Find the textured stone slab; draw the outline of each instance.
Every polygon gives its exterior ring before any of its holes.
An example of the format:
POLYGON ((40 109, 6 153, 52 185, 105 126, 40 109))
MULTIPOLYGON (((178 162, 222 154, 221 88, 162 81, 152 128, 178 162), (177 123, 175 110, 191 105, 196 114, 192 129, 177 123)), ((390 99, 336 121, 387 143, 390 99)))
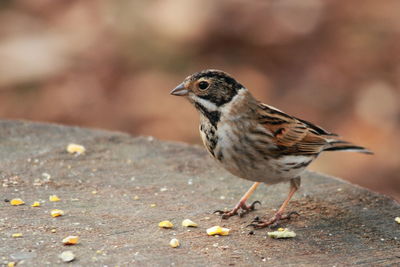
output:
POLYGON ((400 206, 387 198, 333 178, 315 173, 308 173, 303 179, 302 188, 291 203, 289 209, 299 212, 301 216, 281 225, 297 232, 297 237, 286 240, 275 240, 267 237, 266 230, 256 230, 252 236, 246 226, 255 216, 272 215, 273 209, 279 206, 287 194, 288 185, 261 186, 251 200, 259 199, 264 204, 258 210, 242 218, 235 217, 228 220, 222 220, 216 215, 210 214, 213 210, 231 207, 251 184, 232 176, 217 166, 201 148, 177 143, 164 142, 145 137, 134 138, 126 134, 37 123, 2 121, 0 125, 0 177, 4 186, 0 186, 0 263, 16 261, 25 266, 54 266, 62 262, 58 255, 67 250, 72 250, 77 258, 68 265, 79 266, 126 266, 130 265, 151 266, 187 266, 218 265, 254 266, 258 265, 283 266, 388 266, 400 264, 400 226, 393 219, 400 214, 400 206), (222 237, 209 237, 204 231, 215 224, 231 228, 231 235, 222 237), (69 142, 83 144, 87 149, 87 153, 79 157, 68 154, 65 149, 69 142), (80 244, 66 248, 62 243, 62 239, 70 235, 80 235, 80 244), (198 223, 200 227, 189 229, 179 226, 184 218, 189 218, 198 223), (12 206, 3 199, 21 198, 28 204, 23 206, 12 206), (169 220, 175 224, 174 229, 158 229, 158 221, 169 220), (54 207, 66 211, 63 217, 52 218, 49 213, 54 207), (178 248, 171 248, 168 244, 171 238, 178 238, 182 245, 178 248), (61 202, 48 202, 48 196, 54 194, 61 198, 61 202), (40 207, 30 207, 31 202, 40 200, 44 201, 40 207), (23 238, 11 238, 12 233, 23 232, 23 238))

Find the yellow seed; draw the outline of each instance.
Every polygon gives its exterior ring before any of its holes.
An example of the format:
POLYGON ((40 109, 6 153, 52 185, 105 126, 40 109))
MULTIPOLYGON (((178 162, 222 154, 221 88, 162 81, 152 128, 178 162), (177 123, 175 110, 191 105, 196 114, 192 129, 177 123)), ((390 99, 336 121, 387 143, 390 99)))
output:
POLYGON ((136 195, 132 198, 135 200, 139 200, 141 198, 137 195, 136 195))
POLYGON ((156 207, 157 205, 153 203, 153 204, 150 205, 150 207, 156 207))
POLYGON ((189 219, 186 219, 182 221, 182 226, 187 227, 198 227, 198 224, 189 219))
POLYGON ((35 200, 31 206, 32 207, 39 207, 41 205, 40 202, 36 201, 35 200))
POLYGON ((14 198, 16 199, 12 199, 10 202, 11 205, 15 206, 24 205, 25 203, 22 199, 18 198, 14 198))
POLYGON ((98 191, 94 190, 90 193, 95 194, 97 194, 97 192, 98 191))
POLYGON ((18 238, 23 237, 23 234, 21 233, 16 233, 12 234, 13 239, 14 238, 18 238))
POLYGON ((51 229, 51 232, 54 233, 56 232, 56 229, 51 229))
POLYGON ((164 228, 172 228, 173 226, 173 224, 169 221, 165 220, 167 221, 161 221, 158 225, 159 227, 164 228))
POLYGON ((285 228, 278 228, 277 230, 280 232, 282 232, 286 230, 285 228))
POLYGON ((400 224, 400 217, 396 217, 395 220, 396 222, 400 224))
POLYGON ((49 201, 54 202, 56 202, 60 201, 60 198, 56 195, 53 195, 49 196, 49 201))
POLYGON ((7 267, 15 267, 16 265, 16 263, 14 262, 8 262, 7 267))
POLYGON ((67 146, 67 152, 71 154, 78 154, 76 155, 84 154, 86 150, 87 149, 83 146, 78 144, 72 144, 72 143, 67 146))
POLYGON ((69 236, 65 238, 62 241, 64 245, 74 245, 78 243, 79 241, 79 237, 77 236, 69 236))
POLYGON ((64 215, 64 211, 59 209, 55 209, 51 211, 51 216, 54 217, 58 217, 64 215))
POLYGON ((169 243, 170 246, 174 248, 176 248, 180 246, 179 240, 175 238, 173 238, 169 243))
POLYGON ((207 234, 211 236, 212 235, 229 235, 229 233, 230 229, 221 227, 219 226, 215 226, 207 229, 207 234))

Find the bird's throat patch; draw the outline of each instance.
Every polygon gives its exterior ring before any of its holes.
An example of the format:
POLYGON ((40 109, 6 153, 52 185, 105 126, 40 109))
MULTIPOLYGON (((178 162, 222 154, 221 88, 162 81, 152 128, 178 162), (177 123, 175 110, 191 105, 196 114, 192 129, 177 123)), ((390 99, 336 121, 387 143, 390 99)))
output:
POLYGON ((217 125, 220 119, 221 114, 220 113, 219 111, 211 111, 207 110, 204 106, 199 103, 194 103, 195 107, 206 117, 215 128, 217 128, 217 125))

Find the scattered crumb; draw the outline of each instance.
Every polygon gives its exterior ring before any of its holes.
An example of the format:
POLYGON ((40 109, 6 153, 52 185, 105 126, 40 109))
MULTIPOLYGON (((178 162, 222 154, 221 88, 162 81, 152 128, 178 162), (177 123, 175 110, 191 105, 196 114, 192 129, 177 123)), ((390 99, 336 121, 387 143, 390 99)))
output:
POLYGON ((198 227, 198 224, 189 219, 186 219, 182 221, 182 226, 187 227, 198 227))
POLYGON ((14 198, 16 199, 12 199, 10 202, 11 205, 15 206, 24 205, 25 203, 22 199, 18 198, 14 198))
POLYGON ((53 202, 57 202, 61 200, 57 195, 50 195, 49 197, 49 201, 53 202))
POLYGON ((79 241, 79 237, 77 236, 69 236, 65 238, 62 241, 64 245, 74 245, 78 243, 79 241))
POLYGON ((10 177, 2 179, 2 186, 5 187, 15 186, 18 185, 18 184, 23 182, 19 176, 14 176, 10 177))
POLYGON ((12 236, 14 238, 19 238, 23 237, 23 234, 21 233, 13 233, 12 236))
POLYGON ((396 217, 395 220, 396 222, 400 224, 400 217, 396 217))
POLYGON ((39 201, 34 201, 32 205, 31 203, 31 207, 39 207, 41 205, 39 201))
POLYGON ((95 194, 99 193, 95 190, 94 190, 90 193, 95 194))
POLYGON ((174 248, 176 248, 180 246, 179 240, 175 238, 173 238, 169 243, 170 246, 174 248))
POLYGON ((71 251, 66 251, 62 252, 59 256, 59 258, 64 262, 70 262, 74 260, 75 258, 75 256, 73 252, 71 251))
POLYGON ((56 229, 51 229, 51 233, 56 233, 56 229))
POLYGON ((230 229, 221 227, 219 226, 215 226, 207 229, 207 234, 211 236, 212 235, 229 235, 229 233, 230 229))
POLYGON ((73 154, 80 155, 85 153, 86 149, 84 146, 77 144, 72 144, 72 143, 67 146, 67 152, 71 154, 73 154))
POLYGON ((151 206, 149 207, 156 207, 157 205, 153 203, 149 205, 151 206))
POLYGON ((16 263, 14 262, 8 262, 7 267, 15 267, 16 265, 16 263))
POLYGON ((55 209, 51 211, 51 215, 52 217, 56 217, 63 216, 64 215, 64 211, 59 209, 55 209))
POLYGON ((267 232, 267 235, 272 238, 278 239, 285 238, 292 238, 296 236, 296 233, 287 229, 288 228, 280 228, 276 231, 271 232, 267 232))
POLYGON ((139 200, 141 198, 137 195, 136 195, 132 198, 135 200, 139 200))
POLYGON ((157 225, 161 228, 166 228, 168 229, 173 227, 173 224, 169 221, 165 220, 167 221, 162 221, 157 225))
POLYGON ((168 190, 167 187, 162 187, 161 189, 160 187, 160 192, 164 192, 168 190))

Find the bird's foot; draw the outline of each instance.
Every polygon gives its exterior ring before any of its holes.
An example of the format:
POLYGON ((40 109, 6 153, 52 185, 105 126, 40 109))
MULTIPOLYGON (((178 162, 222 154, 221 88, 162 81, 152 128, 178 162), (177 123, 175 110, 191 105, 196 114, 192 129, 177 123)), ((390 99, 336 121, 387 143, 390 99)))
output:
POLYGON ((249 207, 244 201, 240 201, 232 210, 229 211, 217 210, 213 212, 221 215, 222 219, 227 219, 235 215, 239 215, 239 217, 243 217, 246 214, 254 210, 255 210, 255 206, 256 204, 260 204, 261 206, 261 202, 259 201, 254 201, 249 207))
POLYGON ((291 212, 287 214, 283 215, 282 213, 277 212, 271 219, 267 220, 263 220, 258 217, 257 217, 253 220, 251 224, 247 225, 256 228, 254 229, 259 229, 264 228, 269 226, 272 228, 274 228, 278 226, 279 221, 286 220, 290 220, 293 215, 300 216, 297 212, 291 212))

